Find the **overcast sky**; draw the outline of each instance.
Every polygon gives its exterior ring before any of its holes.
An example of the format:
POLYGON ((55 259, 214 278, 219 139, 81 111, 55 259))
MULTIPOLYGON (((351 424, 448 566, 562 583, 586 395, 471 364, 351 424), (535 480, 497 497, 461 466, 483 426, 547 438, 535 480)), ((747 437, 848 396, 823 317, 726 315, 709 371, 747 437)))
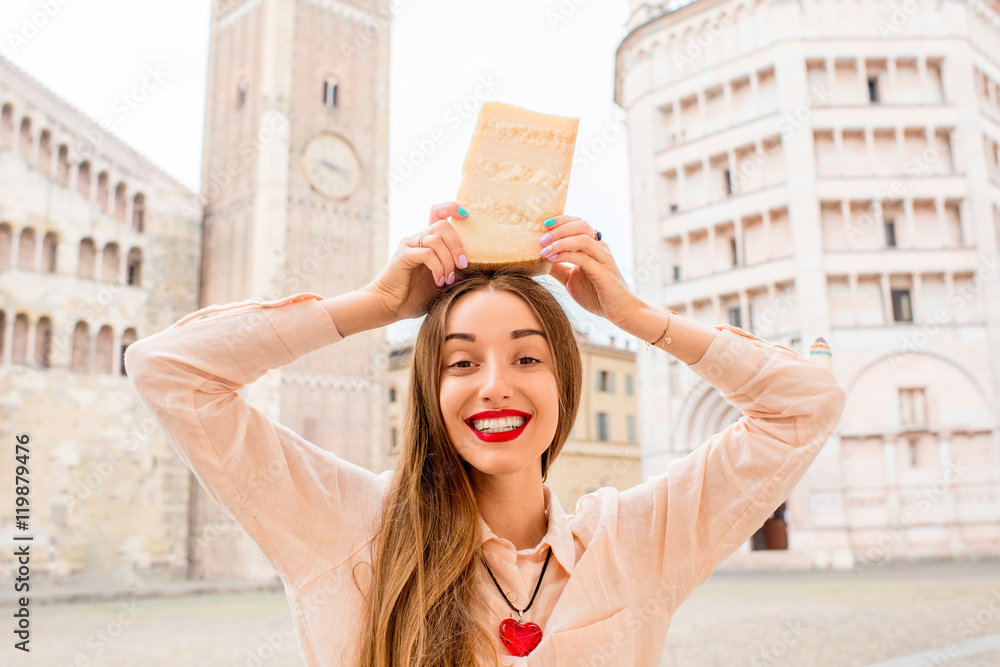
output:
MULTIPOLYGON (((547 113, 581 118, 566 212, 584 218, 604 234, 624 275, 632 276, 631 225, 624 112, 613 103, 614 53, 623 36, 629 7, 627 0, 396 0, 391 32, 390 115, 390 171, 404 177, 390 192, 390 251, 405 237, 426 226, 430 205, 454 199, 479 106, 484 101, 495 100, 547 113), (445 137, 419 165, 418 145, 427 143, 439 127, 445 137), (474 107, 460 123, 456 105, 474 107)), ((121 0, 4 0, 0 6, 0 54, 95 121, 111 120, 113 133, 191 189, 199 191, 210 16, 210 0, 131 1, 121 0), (113 110, 117 99, 140 83, 150 68, 161 73, 161 81, 123 121, 113 110)), ((595 328, 574 309, 581 327, 600 339, 615 328, 595 328)), ((408 327, 390 328, 392 340, 408 335, 408 327)))

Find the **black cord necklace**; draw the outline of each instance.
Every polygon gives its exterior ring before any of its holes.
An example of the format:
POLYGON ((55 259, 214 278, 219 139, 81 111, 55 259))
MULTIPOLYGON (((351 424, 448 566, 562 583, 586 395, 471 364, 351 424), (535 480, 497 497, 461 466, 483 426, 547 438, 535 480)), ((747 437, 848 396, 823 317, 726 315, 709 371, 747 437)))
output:
POLYGON ((511 618, 502 620, 499 628, 501 640, 509 652, 515 656, 524 656, 529 654, 538 644, 541 640, 542 632, 539 625, 532 623, 523 624, 523 614, 530 609, 536 597, 552 554, 552 548, 550 545, 542 570, 530 601, 523 610, 516 609, 503 591, 482 555, 480 557, 492 580, 503 597, 508 607, 519 615, 517 622, 511 618))

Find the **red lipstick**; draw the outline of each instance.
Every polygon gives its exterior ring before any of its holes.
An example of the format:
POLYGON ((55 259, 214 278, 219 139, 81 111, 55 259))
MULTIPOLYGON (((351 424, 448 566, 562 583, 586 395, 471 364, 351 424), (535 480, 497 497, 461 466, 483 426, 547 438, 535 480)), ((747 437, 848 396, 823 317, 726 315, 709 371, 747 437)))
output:
POLYGON ((504 442, 512 440, 518 437, 523 431, 531 419, 531 415, 521 411, 509 409, 493 410, 479 412, 466 419, 465 422, 477 437, 484 442, 504 442), (479 419, 492 419, 505 417, 520 416, 525 418, 524 424, 520 427, 516 429, 499 433, 484 433, 476 430, 473 425, 473 421, 479 419))

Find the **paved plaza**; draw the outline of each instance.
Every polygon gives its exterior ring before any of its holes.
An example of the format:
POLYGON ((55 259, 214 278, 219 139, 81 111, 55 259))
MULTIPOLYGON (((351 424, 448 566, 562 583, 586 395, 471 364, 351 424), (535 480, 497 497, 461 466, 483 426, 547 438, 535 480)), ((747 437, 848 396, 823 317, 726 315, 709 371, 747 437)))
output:
MULTIPOLYGON (((772 666, 799 667, 916 667, 923 665, 958 667, 997 667, 1000 663, 1000 561, 871 566, 862 574, 852 571, 794 572, 785 573, 717 572, 677 611, 670 631, 664 665, 689 667, 772 666), (977 643, 947 653, 947 646, 968 639, 977 643), (898 658, 936 649, 923 661, 898 658)), ((54 667, 153 667, 181 665, 185 667, 287 667, 302 666, 283 592, 259 592, 150 598, 125 598, 114 601, 39 604, 33 607, 33 650, 29 658, 5 645, 0 664, 54 667)))

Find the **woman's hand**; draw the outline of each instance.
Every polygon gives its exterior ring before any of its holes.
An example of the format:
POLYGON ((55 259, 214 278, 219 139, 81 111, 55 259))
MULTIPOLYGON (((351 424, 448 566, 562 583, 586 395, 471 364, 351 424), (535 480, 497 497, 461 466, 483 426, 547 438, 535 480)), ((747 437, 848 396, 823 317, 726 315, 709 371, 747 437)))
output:
POLYGON ((551 250, 540 249, 552 263, 551 275, 561 282, 574 300, 591 313, 604 317, 618 327, 632 310, 643 305, 640 299, 631 292, 617 267, 606 242, 596 240, 595 230, 585 221, 578 217, 566 215, 560 215, 540 243, 551 250))
POLYGON ((455 281, 456 267, 465 269, 468 265, 459 236, 447 218, 451 216, 457 218, 468 217, 461 214, 459 204, 454 201, 432 206, 429 227, 410 237, 404 238, 382 272, 364 288, 374 296, 386 319, 393 322, 424 315, 436 290, 455 281))

